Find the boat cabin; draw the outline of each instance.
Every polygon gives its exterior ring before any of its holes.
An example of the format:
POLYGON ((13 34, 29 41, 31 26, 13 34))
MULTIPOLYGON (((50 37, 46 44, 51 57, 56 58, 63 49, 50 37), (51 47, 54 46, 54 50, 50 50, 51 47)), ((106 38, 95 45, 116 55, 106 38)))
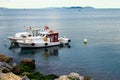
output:
POLYGON ((40 29, 32 29, 32 35, 34 36, 38 36, 39 34, 40 29))
POLYGON ((46 37, 44 39, 44 41, 48 40, 46 39, 49 38, 50 42, 58 42, 58 38, 59 34, 56 32, 51 33, 49 32, 40 32, 40 36, 46 37))
POLYGON ((15 37, 19 38, 18 37, 24 38, 33 36, 31 35, 33 34, 26 32, 22 32, 21 33, 17 33, 16 32, 15 37))
POLYGON ((49 34, 50 38, 50 42, 58 42, 58 33, 51 33, 53 34, 49 34))

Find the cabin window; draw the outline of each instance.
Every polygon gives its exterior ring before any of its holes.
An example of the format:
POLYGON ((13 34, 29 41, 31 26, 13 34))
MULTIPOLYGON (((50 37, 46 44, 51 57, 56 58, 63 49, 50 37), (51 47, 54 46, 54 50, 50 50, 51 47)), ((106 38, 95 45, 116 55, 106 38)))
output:
POLYGON ((54 35, 51 35, 50 38, 50 42, 54 42, 54 35))
POLYGON ((31 37, 33 35, 30 34, 27 36, 31 37))
POLYGON ((26 36, 25 35, 21 35, 22 38, 26 38, 26 36))

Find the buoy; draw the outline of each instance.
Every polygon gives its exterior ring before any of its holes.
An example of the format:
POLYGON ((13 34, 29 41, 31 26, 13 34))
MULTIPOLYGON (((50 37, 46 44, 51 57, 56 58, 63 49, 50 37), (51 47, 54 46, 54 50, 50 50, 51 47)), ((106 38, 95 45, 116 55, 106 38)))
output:
POLYGON ((86 39, 84 39, 84 43, 87 43, 89 41, 86 39))

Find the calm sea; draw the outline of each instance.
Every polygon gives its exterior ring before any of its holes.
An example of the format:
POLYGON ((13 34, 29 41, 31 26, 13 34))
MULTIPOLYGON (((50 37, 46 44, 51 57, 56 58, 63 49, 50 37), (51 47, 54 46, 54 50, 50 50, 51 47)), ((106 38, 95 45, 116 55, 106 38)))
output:
POLYGON ((29 9, 23 10, 24 9, 19 10, 15 9, 1 9, 0 12, 0 53, 3 53, 8 56, 13 57, 15 62, 20 62, 20 60, 24 58, 28 58, 35 59, 37 68, 41 73, 48 74, 53 73, 59 75, 64 74, 68 74, 71 72, 77 72, 82 75, 89 76, 90 76, 96 80, 116 80, 120 79, 120 9, 103 9, 85 10, 83 9, 79 11, 75 9, 35 9, 27 10, 29 9), (9 36, 14 36, 15 33, 25 31, 25 27, 30 27, 28 26, 37 27, 43 29, 43 28, 46 24, 48 26, 52 29, 58 32, 60 36, 65 36, 70 38, 72 42, 70 44, 71 48, 65 47, 58 47, 60 46, 44 49, 46 48, 38 49, 26 50, 22 50, 19 48, 10 48, 11 44, 7 38, 9 36), (88 43, 86 44, 83 43, 84 38, 88 40, 88 43))

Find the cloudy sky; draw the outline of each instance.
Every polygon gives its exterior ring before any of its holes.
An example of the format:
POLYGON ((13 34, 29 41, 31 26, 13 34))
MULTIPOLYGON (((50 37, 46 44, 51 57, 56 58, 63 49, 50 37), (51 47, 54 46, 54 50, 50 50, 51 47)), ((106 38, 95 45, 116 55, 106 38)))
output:
POLYGON ((13 8, 39 8, 54 7, 65 7, 69 6, 67 7, 72 6, 83 6, 81 7, 89 6, 97 8, 120 8, 120 0, 0 0, 0 7, 13 8))

